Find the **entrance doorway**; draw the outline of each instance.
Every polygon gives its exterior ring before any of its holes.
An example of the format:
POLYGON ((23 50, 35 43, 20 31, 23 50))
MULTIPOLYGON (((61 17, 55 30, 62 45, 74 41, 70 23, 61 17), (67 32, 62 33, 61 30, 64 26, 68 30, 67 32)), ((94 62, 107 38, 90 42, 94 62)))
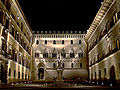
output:
POLYGON ((38 71, 38 78, 40 79, 44 79, 44 68, 39 68, 38 71))
POLYGON ((115 72, 115 67, 113 65, 110 69, 110 84, 115 85, 116 85, 116 81, 115 72))

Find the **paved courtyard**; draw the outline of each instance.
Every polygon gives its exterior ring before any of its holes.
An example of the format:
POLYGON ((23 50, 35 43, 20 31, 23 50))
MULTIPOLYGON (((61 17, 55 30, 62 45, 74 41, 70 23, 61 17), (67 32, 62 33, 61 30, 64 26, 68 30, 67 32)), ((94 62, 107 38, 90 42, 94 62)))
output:
POLYGON ((36 90, 34 89, 41 89, 39 90, 46 89, 55 89, 53 90, 66 89, 64 90, 68 89, 72 90, 75 89, 79 90, 77 89, 82 90, 107 90, 120 89, 120 87, 116 86, 117 87, 109 86, 103 86, 93 85, 89 85, 75 84, 70 84, 69 86, 63 87, 56 87, 51 85, 53 84, 37 84, 23 83, 14 83, 16 84, 6 85, 0 85, 0 90, 11 90, 9 89, 14 90, 23 90, 28 89, 26 90, 32 89, 36 90))

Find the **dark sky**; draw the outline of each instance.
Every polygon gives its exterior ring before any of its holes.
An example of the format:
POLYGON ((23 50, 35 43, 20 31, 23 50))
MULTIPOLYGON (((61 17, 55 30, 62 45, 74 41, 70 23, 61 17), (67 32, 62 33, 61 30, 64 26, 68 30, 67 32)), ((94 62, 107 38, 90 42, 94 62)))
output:
POLYGON ((101 2, 104 0, 18 0, 19 3, 30 25, 33 31, 34 30, 79 30, 87 30, 91 24, 101 5, 101 2))

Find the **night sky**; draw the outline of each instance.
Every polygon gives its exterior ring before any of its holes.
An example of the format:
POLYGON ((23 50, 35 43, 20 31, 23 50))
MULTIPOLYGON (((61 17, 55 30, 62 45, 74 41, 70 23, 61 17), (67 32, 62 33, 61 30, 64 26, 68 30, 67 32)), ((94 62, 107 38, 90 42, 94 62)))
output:
POLYGON ((60 30, 58 31, 67 30, 79 30, 83 31, 88 29, 97 13, 101 5, 101 2, 104 0, 18 0, 19 3, 30 25, 33 31, 38 30, 60 30))

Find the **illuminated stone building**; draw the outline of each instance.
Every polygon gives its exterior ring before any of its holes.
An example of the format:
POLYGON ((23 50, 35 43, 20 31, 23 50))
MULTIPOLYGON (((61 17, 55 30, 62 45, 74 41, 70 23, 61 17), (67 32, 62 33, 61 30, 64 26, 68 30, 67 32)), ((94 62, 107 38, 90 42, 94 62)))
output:
POLYGON ((88 73, 86 67, 86 46, 84 39, 85 35, 85 31, 84 33, 81 33, 81 31, 65 31, 67 32, 61 31, 35 31, 37 32, 32 32, 34 33, 33 36, 34 40, 33 41, 33 51, 35 59, 34 58, 35 62, 33 63, 33 67, 34 69, 32 70, 33 74, 32 76, 34 76, 34 81, 38 81, 42 80, 51 81, 55 80, 57 81, 74 80, 78 79, 82 81, 87 79, 88 75, 88 73))
POLYGON ((29 81, 29 80, 31 77, 31 73, 30 66, 32 58, 32 38, 32 33, 28 23, 17 1, 18 0, 0 0, 0 84, 3 83, 19 82, 24 81, 29 81))
POLYGON ((88 49, 89 67, 89 77, 91 81, 97 81, 98 85, 100 83, 98 82, 103 82, 108 83, 106 82, 113 83, 120 83, 120 0, 104 0, 103 4, 102 5, 92 23, 85 37, 85 39, 88 45, 88 49))

